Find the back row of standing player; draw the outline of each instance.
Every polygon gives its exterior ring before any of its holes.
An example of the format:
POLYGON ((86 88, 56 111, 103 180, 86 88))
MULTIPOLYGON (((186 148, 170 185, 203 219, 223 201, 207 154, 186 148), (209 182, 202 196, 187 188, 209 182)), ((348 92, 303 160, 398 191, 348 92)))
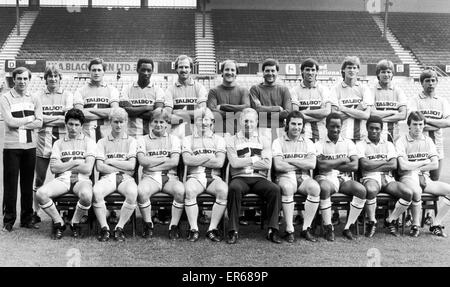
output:
MULTIPOLYGON (((208 106, 215 113, 216 130, 233 134, 236 129, 233 121, 226 121, 227 112, 238 112, 250 106, 259 113, 259 128, 266 136, 270 136, 272 127, 280 127, 291 110, 301 110, 305 121, 305 137, 315 142, 328 136, 325 128, 324 119, 333 111, 338 112, 342 119, 342 133, 345 138, 355 141, 363 139, 366 134, 364 121, 372 114, 383 119, 383 138, 392 140, 398 138, 398 121, 405 119, 407 114, 407 100, 404 94, 391 83, 394 67, 391 62, 384 60, 377 64, 378 84, 371 90, 357 82, 359 63, 358 57, 347 57, 342 64, 343 81, 333 88, 330 93, 327 88, 315 82, 319 66, 313 59, 306 60, 301 66, 303 82, 290 91, 285 87, 276 83, 278 71, 278 63, 272 59, 265 60, 262 66, 264 82, 251 88, 249 92, 245 89, 236 85, 236 77, 238 73, 237 62, 230 60, 225 61, 221 67, 223 83, 207 92, 203 86, 191 78, 190 73, 193 67, 192 59, 186 56, 179 56, 175 63, 178 79, 165 93, 149 81, 154 67, 152 60, 145 59, 139 60, 137 67, 139 78, 120 95, 115 88, 105 84, 103 80, 105 65, 101 59, 95 59, 88 64, 92 80, 77 91, 74 96, 59 89, 60 72, 52 66, 45 74, 47 89, 40 97, 44 113, 43 120, 44 124, 39 132, 37 153, 35 190, 44 183, 53 143, 59 136, 64 134, 64 112, 73 106, 83 110, 86 121, 83 126, 85 133, 98 140, 109 135, 110 125, 107 123, 111 108, 121 106, 125 108, 129 116, 128 127, 128 135, 138 137, 149 133, 149 124, 153 110, 159 107, 164 108, 172 124, 173 133, 181 137, 189 126, 185 124, 191 121, 197 108, 208 106)), ((429 134, 438 146, 439 160, 443 158, 442 128, 448 126, 448 110, 446 101, 434 95, 434 89, 437 82, 437 75, 432 71, 426 71, 421 75, 420 80, 424 88, 423 92, 411 99, 411 110, 420 110, 427 118, 425 132, 429 134)), ((290 214, 284 207, 291 204, 290 195, 286 196, 282 186, 283 195, 282 202, 283 210, 290 214)), ((268 238, 274 241, 279 241, 272 231, 277 231, 277 226, 269 229, 268 238)), ((353 204, 358 209, 365 204, 352 193, 355 197, 353 204)), ((293 241, 292 226, 288 221, 287 238, 293 241)), ((322 215, 327 210, 328 200, 321 200, 322 215)), ((230 233, 231 242, 237 238, 237 226, 230 233)), ((174 207, 180 209, 182 200, 174 200, 174 207)), ((318 204, 317 196, 311 196, 310 201, 318 204)), ((437 180, 440 167, 431 177, 437 180)), ((190 234, 190 237, 198 238, 198 231, 190 234)), ((79 204, 81 209, 85 210, 87 206, 79 204)), ((358 190, 354 185, 349 189, 358 190)), ((21 219, 21 224, 29 225, 21 219)), ((273 136, 282 135, 280 131, 273 136)), ((347 232, 347 237, 351 237, 351 233, 347 232)), ((130 203, 127 210, 132 210, 130 203)))

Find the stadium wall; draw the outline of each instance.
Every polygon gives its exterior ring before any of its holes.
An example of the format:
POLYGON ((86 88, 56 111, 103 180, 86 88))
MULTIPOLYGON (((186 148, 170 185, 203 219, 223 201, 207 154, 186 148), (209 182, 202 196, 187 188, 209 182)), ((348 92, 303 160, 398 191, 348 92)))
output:
MULTIPOLYGON (((337 11, 368 11, 372 13, 377 13, 384 12, 384 6, 385 0, 297 0, 279 0, 275 1, 271 0, 229 0, 225 1, 217 0, 210 0, 207 9, 247 9, 270 10, 314 10, 337 11)), ((450 1, 446 0, 389 0, 394 4, 388 9, 392 12, 407 12, 430 13, 450 13, 450 1)))

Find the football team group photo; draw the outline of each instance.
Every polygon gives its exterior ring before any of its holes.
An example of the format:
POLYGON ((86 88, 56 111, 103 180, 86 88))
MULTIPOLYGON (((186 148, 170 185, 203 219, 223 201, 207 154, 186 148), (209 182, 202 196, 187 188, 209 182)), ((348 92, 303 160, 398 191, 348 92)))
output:
POLYGON ((90 0, 80 5, 65 1, 26 1, 0 4, 0 97, 2 230, 0 234, 1 266, 287 266, 448 266, 450 242, 446 230, 450 223, 449 129, 450 125, 450 55, 447 51, 450 19, 450 6, 436 0, 425 10, 401 0, 343 1, 342 7, 333 6, 334 1, 298 1, 266 1, 256 4, 246 1, 127 1, 117 5, 90 0))

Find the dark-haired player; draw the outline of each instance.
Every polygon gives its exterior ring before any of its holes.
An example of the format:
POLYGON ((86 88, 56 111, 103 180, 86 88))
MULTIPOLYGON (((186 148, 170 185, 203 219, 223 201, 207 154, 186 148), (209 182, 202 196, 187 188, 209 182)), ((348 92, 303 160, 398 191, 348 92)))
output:
POLYGON ((108 118, 111 108, 119 107, 119 91, 114 87, 105 83, 103 80, 106 68, 106 64, 102 59, 96 58, 91 60, 88 66, 90 74, 90 79, 88 83, 77 90, 74 94, 74 107, 82 110, 85 115, 86 121, 83 127, 83 131, 97 142, 100 139, 108 135, 111 129, 108 120, 108 118))
POLYGON ((367 192, 366 203, 366 213, 369 219, 366 236, 371 237, 375 234, 376 228, 376 218, 377 194, 381 191, 389 194, 396 198, 399 198, 392 213, 386 220, 386 225, 392 235, 397 236, 396 226, 393 221, 398 219, 410 206, 412 198, 412 192, 411 188, 400 182, 395 181, 392 171, 397 171, 397 153, 393 143, 381 137, 383 126, 383 121, 380 117, 374 116, 370 116, 366 123, 368 133, 368 137, 364 139, 356 144, 359 154, 359 167, 362 175, 361 182, 365 187, 367 192))
POLYGON ((275 139, 272 145, 272 153, 276 176, 276 180, 281 189, 282 193, 281 200, 286 222, 286 230, 285 239, 290 243, 294 242, 295 238, 294 233, 293 216, 295 203, 294 202, 294 194, 297 192, 307 196, 305 204, 305 214, 301 236, 310 241, 315 242, 316 240, 311 232, 311 224, 318 209, 320 198, 320 186, 312 177, 311 171, 316 167, 316 151, 313 142, 302 135, 304 118, 301 112, 297 111, 293 111, 288 116, 286 120, 286 134, 282 137, 275 139))
POLYGON ((345 138, 341 135, 341 130, 343 121, 340 114, 336 113, 331 113, 326 119, 327 137, 316 143, 317 157, 317 165, 318 175, 314 178, 319 184, 321 189, 320 200, 320 208, 325 227, 325 236, 327 240, 334 241, 334 230, 331 221, 331 195, 337 192, 352 196, 352 200, 350 203, 349 213, 346 224, 343 231, 343 235, 350 240, 354 238, 350 228, 356 221, 361 212, 364 207, 366 200, 366 189, 362 184, 352 179, 351 173, 358 170, 358 153, 355 145, 352 140, 345 138))
POLYGON ((410 230, 410 235, 416 238, 419 234, 420 216, 422 211, 421 198, 422 192, 429 193, 434 195, 443 197, 442 203, 439 207, 438 212, 430 228, 431 233, 436 236, 447 237, 443 231, 444 227, 442 222, 450 209, 450 185, 444 182, 431 180, 430 175, 430 171, 438 168, 438 153, 435 145, 430 137, 423 135, 423 130, 425 126, 425 117, 420 111, 412 111, 407 118, 407 123, 409 127, 409 132, 398 139, 396 143, 396 147, 398 154, 399 175, 400 181, 409 187, 413 190, 413 194, 411 210, 413 223, 410 230))
POLYGON ((91 205, 92 197, 92 183, 90 177, 95 161, 96 151, 96 146, 94 140, 82 133, 82 127, 85 120, 82 110, 77 109, 70 109, 65 116, 65 122, 67 131, 66 135, 55 142, 52 151, 50 161, 50 169, 55 175, 55 179, 39 188, 36 195, 41 208, 53 220, 53 235, 55 239, 60 239, 63 235, 65 228, 65 224, 56 207, 52 199, 72 191, 79 199, 72 219, 71 226, 74 237, 80 237, 80 228, 79 223, 82 217, 86 215, 91 205))

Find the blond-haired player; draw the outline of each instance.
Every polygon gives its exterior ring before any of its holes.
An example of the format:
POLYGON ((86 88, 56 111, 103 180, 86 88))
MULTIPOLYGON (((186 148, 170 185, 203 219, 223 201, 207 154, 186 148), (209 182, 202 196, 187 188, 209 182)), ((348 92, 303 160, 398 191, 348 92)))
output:
POLYGON ((124 196, 125 200, 120 211, 120 218, 114 230, 114 239, 118 241, 124 241, 125 237, 123 229, 125 223, 129 220, 136 208, 137 186, 133 177, 136 160, 136 154, 137 144, 134 138, 126 134, 126 130, 128 115, 126 111, 122 108, 112 108, 108 118, 111 124, 111 133, 98 141, 97 146, 96 167, 100 175, 100 180, 95 184, 93 189, 94 199, 94 211, 101 228, 99 241, 108 241, 110 237, 110 232, 106 217, 106 206, 104 198, 108 195, 116 191, 124 196))
POLYGON ((198 214, 197 196, 203 192, 206 192, 214 195, 216 199, 212 209, 211 221, 206 235, 208 239, 215 242, 222 241, 217 226, 224 213, 227 203, 228 187, 221 177, 221 169, 224 165, 226 154, 226 146, 224 138, 214 134, 213 128, 214 122, 214 116, 209 108, 203 108, 195 111, 194 116, 194 131, 192 135, 188 136, 183 139, 182 148, 183 161, 187 167, 187 180, 185 184, 186 195, 185 202, 185 209, 190 226, 188 240, 194 242, 198 240, 199 234, 197 222, 198 214))
POLYGON ((143 174, 138 187, 138 203, 143 219, 143 238, 150 238, 153 234, 153 224, 151 216, 151 196, 158 192, 163 192, 172 195, 174 199, 171 212, 172 215, 169 227, 169 239, 180 239, 180 233, 178 225, 184 208, 185 194, 184 184, 179 180, 177 172, 181 151, 181 145, 179 139, 173 135, 167 133, 169 117, 163 109, 159 108, 153 112, 150 124, 150 133, 138 140, 138 147, 137 156, 139 163, 143 168, 143 174))

